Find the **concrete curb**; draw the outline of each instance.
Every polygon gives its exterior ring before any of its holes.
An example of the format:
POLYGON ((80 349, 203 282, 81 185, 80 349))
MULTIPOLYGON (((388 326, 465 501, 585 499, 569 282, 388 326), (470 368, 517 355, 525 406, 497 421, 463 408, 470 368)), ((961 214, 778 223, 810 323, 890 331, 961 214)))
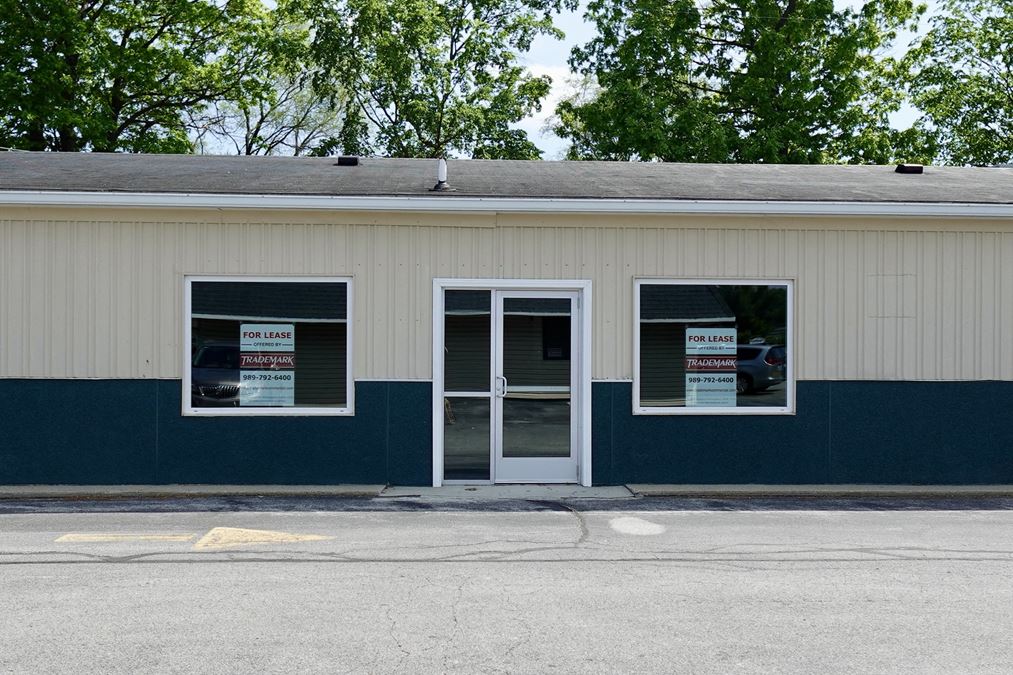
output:
POLYGON ((496 499, 559 499, 592 498, 617 500, 656 497, 727 499, 791 498, 831 499, 884 498, 936 499, 945 498, 1013 498, 1013 485, 949 486, 869 485, 708 485, 631 484, 624 486, 581 488, 574 486, 550 486, 528 485, 504 486, 390 487, 382 485, 12 485, 0 486, 0 500, 48 499, 65 500, 161 499, 210 497, 369 498, 417 498, 458 501, 496 499))
POLYGON ((638 497, 669 497, 743 499, 776 497, 809 498, 924 498, 928 499, 949 498, 984 498, 1013 497, 1013 485, 831 485, 682 485, 660 484, 627 484, 630 491, 638 497))
POLYGON ((241 497, 377 497, 386 485, 293 485, 137 485, 8 485, 0 487, 0 500, 27 499, 91 499, 95 500, 137 498, 241 497))

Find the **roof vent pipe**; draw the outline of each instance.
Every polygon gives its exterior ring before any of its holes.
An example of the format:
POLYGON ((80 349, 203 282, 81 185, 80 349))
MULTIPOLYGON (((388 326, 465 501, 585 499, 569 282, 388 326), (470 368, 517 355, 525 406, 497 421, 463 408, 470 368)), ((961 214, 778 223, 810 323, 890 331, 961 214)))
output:
POLYGON ((896 166, 895 173, 912 174, 923 174, 923 165, 912 163, 901 163, 896 166))
POLYGON ((447 182, 447 163, 445 159, 442 158, 438 160, 437 175, 437 182, 431 191, 447 191, 451 189, 447 182))

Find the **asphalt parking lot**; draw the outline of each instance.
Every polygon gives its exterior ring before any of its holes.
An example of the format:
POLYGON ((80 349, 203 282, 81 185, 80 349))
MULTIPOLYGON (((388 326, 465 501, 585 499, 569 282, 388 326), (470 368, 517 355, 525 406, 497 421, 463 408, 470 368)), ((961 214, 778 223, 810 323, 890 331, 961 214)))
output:
POLYGON ((730 500, 653 498, 610 500, 461 500, 219 497, 186 499, 0 500, 0 597, 4 598, 5 620, 0 628, 0 672, 621 672, 1008 672, 1013 658, 1013 499, 730 500))

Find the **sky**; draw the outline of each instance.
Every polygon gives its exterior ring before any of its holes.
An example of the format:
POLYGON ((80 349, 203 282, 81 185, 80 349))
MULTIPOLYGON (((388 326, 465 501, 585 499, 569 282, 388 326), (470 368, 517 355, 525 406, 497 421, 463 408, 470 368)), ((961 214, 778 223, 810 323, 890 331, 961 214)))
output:
POLYGON ((565 11, 554 20, 555 26, 565 33, 565 38, 560 40, 547 36, 540 36, 534 40, 530 52, 521 56, 521 60, 535 76, 548 75, 552 78, 552 90, 543 102, 542 111, 520 122, 515 126, 527 132, 528 136, 544 153, 544 159, 562 159, 567 146, 567 142, 550 132, 542 132, 547 118, 552 115, 559 100, 573 91, 570 82, 572 76, 567 61, 572 47, 590 41, 596 33, 593 26, 582 19, 583 8, 575 12, 565 11))
MULTIPOLYGON (((565 11, 555 19, 555 25, 565 33, 565 38, 559 40, 546 36, 540 36, 534 42, 530 51, 520 59, 534 75, 549 75, 552 79, 552 90, 543 103, 541 111, 514 125, 527 132, 528 136, 543 152, 543 159, 562 159, 568 143, 552 133, 543 130, 548 117, 552 115, 558 101, 573 92, 572 77, 567 62, 572 46, 589 42, 595 34, 594 27, 582 20, 583 9, 573 12, 565 11)), ((890 119, 896 128, 905 128, 911 125, 917 116, 916 110, 906 106, 890 119)), ((903 52, 916 35, 909 33, 898 36, 894 51, 903 52)), ((838 8, 851 6, 857 9, 864 3, 860 0, 834 0, 838 8)), ((925 26, 927 20, 923 17, 920 25, 925 26)), ((929 2, 930 14, 934 3, 929 2)))

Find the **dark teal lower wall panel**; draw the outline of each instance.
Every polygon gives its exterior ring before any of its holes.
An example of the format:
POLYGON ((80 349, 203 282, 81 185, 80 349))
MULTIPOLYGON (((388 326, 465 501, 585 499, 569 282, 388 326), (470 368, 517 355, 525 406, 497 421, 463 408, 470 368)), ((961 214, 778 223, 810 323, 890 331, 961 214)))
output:
MULTIPOLYGON (((148 484, 157 482, 156 455, 159 382, 131 380, 0 380, 0 484, 148 484)), ((180 386, 176 382, 177 414, 180 386)))
POLYGON ((0 430, 0 484, 319 484, 364 483, 431 484, 431 384, 415 382, 356 382, 356 415, 348 417, 184 417, 180 415, 181 382, 157 380, 0 380, 0 408, 4 417, 0 430))
POLYGON ((827 482, 828 428, 826 424, 829 382, 803 387, 801 382, 797 394, 800 409, 805 408, 806 414, 792 416, 632 415, 632 383, 593 383, 593 416, 610 411, 607 436, 593 435, 595 481, 614 484, 633 483, 681 483, 698 484, 749 483, 802 484, 827 482))
POLYGON ((829 473, 831 482, 846 483, 944 484, 1013 484, 1013 382, 920 383, 908 382, 883 382, 872 388, 849 382, 832 384, 832 425, 829 473))
MULTIPOLYGON (((0 484, 304 484, 383 483, 421 486, 431 483, 431 385, 424 382, 357 382, 355 417, 261 417, 197 418, 180 416, 180 382, 143 380, 0 380, 0 484)), ((902 382, 798 382, 796 416, 633 416, 630 383, 597 382, 593 383, 593 469, 595 484, 651 483, 728 484, 1013 484, 1013 382, 928 383, 902 382)))
POLYGON ((632 384, 599 382, 593 384, 593 464, 595 484, 652 483, 707 484, 1013 484, 1013 425, 1009 421, 1013 403, 1013 382, 798 382, 796 416, 632 416, 632 384))

